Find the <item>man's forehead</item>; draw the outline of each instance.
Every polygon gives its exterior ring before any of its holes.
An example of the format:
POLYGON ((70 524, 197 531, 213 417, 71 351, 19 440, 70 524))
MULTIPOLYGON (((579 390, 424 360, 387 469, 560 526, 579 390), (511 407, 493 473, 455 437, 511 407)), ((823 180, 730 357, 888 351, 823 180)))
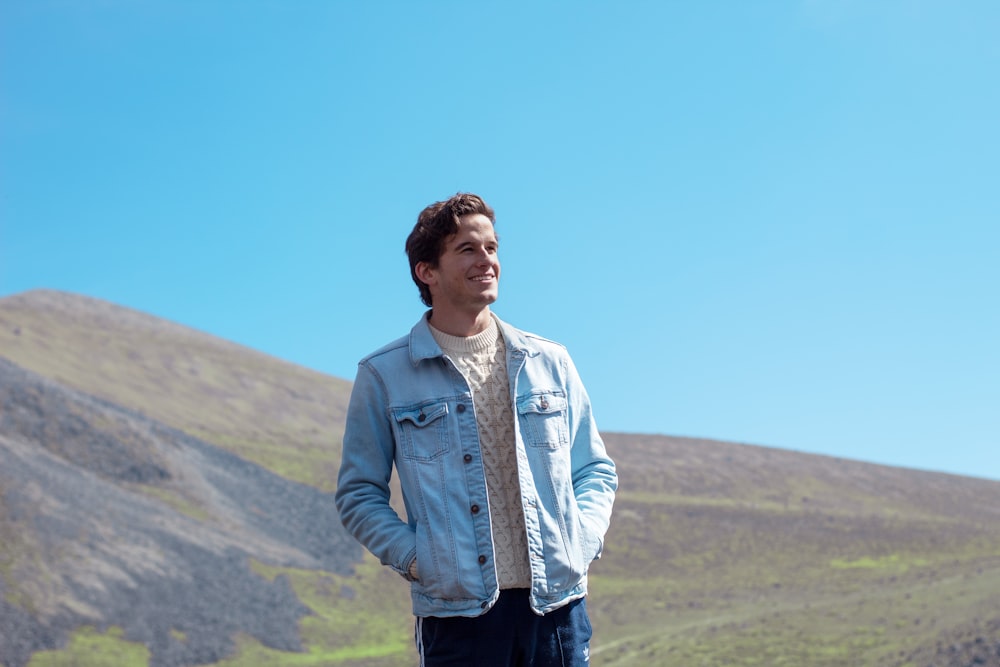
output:
POLYGON ((493 223, 483 216, 482 219, 469 220, 465 215, 458 222, 458 227, 457 231, 446 238, 446 243, 450 245, 473 240, 494 241, 498 240, 493 223))

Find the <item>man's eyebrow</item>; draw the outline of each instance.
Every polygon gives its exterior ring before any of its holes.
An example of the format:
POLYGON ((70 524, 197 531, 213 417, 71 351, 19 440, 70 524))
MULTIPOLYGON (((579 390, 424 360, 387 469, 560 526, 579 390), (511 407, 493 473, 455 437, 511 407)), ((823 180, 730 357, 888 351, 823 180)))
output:
MULTIPOLYGON (((465 240, 453 246, 453 250, 459 250, 465 247, 477 245, 480 243, 474 240, 465 240)), ((499 244, 499 237, 495 237, 491 239, 484 239, 481 243, 486 246, 499 244)))

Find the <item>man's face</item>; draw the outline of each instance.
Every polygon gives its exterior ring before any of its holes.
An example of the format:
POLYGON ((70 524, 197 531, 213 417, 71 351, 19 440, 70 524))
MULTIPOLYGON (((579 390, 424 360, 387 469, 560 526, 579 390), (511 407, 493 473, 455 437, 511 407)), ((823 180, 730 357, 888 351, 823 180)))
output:
POLYGON ((498 243, 493 224, 484 214, 470 214, 459 218, 458 231, 447 239, 436 268, 422 262, 420 278, 428 284, 432 297, 434 310, 440 312, 461 312, 477 314, 497 300, 500 265, 497 252, 498 243))

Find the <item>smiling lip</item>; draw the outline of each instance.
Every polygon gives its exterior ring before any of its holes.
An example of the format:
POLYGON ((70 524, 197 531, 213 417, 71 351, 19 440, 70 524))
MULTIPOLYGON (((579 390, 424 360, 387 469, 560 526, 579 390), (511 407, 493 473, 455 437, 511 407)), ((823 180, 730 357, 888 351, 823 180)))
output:
POLYGON ((478 282, 485 282, 494 280, 496 276, 490 275, 480 275, 478 276, 474 276, 469 279, 478 282))

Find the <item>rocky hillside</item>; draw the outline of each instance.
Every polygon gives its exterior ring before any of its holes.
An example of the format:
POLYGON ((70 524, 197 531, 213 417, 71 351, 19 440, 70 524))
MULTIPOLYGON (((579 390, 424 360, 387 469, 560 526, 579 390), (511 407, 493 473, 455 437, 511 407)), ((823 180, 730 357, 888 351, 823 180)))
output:
POLYGON ((0 358, 0 533, 3 537, 0 553, 0 660, 10 667, 24 666, 34 651, 61 647, 79 626, 121 627, 124 639, 148 646, 153 666, 215 663, 232 653, 238 632, 258 639, 263 645, 286 651, 301 650, 298 622, 310 610, 298 600, 286 577, 267 579, 253 569, 252 563, 344 573, 360 558, 360 548, 340 528, 330 494, 288 480, 221 449, 147 417, 48 380, 0 358))
POLYGON ((262 465, 286 477, 327 490, 333 489, 350 383, 269 356, 256 351, 150 315, 88 297, 44 290, 0 298, 0 356, 40 375, 137 412, 262 465))

